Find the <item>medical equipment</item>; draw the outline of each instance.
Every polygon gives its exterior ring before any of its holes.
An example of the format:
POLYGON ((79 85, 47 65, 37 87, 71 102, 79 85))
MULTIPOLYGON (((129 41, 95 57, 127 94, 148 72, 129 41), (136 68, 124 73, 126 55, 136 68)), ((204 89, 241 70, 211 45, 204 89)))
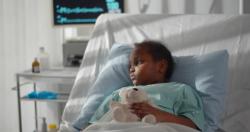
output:
POLYGON ((87 46, 88 41, 86 40, 74 40, 69 41, 66 41, 63 45, 63 65, 66 67, 79 67, 81 63, 83 58, 83 54, 87 46))
POLYGON ((249 44, 250 40, 250 15, 128 15, 124 15, 103 15, 99 17, 85 53, 81 67, 76 79, 70 98, 65 108, 61 126, 61 130, 65 132, 67 128, 78 115, 84 102, 83 98, 85 97, 88 90, 93 84, 99 72, 103 67, 106 61, 109 50, 115 42, 119 42, 130 43, 139 42, 146 39, 161 40, 167 43, 169 47, 176 56, 185 56, 197 54, 200 55, 218 50, 225 49, 229 52, 229 79, 225 104, 226 105, 224 115, 222 115, 220 124, 218 124, 221 129, 217 131, 233 132, 242 131, 250 131, 250 127, 247 122, 250 122, 250 104, 248 103, 250 92, 249 94, 250 82, 249 83, 250 74, 248 68, 250 65, 249 57, 250 53, 250 48, 249 44))

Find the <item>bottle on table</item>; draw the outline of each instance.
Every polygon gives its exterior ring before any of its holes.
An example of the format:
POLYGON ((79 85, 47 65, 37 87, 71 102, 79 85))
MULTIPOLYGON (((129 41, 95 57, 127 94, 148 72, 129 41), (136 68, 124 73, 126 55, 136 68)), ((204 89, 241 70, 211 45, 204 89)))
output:
POLYGON ((46 52, 44 47, 40 47, 39 50, 38 59, 40 63, 40 69, 41 71, 46 70, 48 70, 50 67, 49 58, 49 54, 46 52))
POLYGON ((57 128, 56 124, 52 124, 54 123, 48 125, 48 129, 49 131, 47 132, 57 132, 57 128))
POLYGON ((44 117, 42 117, 41 131, 42 132, 48 132, 47 127, 46 118, 44 117))
POLYGON ((32 72, 35 73, 40 73, 40 63, 39 63, 37 58, 36 57, 32 63, 32 72))

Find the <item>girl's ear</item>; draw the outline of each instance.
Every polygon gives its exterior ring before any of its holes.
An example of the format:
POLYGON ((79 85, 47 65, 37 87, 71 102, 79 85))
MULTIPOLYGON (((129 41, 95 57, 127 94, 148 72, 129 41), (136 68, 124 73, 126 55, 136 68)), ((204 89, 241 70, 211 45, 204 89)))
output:
POLYGON ((168 69, 168 62, 167 61, 162 59, 162 61, 161 59, 158 63, 158 72, 162 74, 165 74, 167 69, 168 69))

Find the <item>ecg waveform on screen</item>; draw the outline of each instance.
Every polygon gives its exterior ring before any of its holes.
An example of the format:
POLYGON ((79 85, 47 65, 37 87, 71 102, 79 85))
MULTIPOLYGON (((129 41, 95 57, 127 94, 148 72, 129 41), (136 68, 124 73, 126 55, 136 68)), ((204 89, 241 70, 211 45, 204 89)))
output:
POLYGON ((67 0, 69 1, 54 0, 54 18, 55 24, 72 24, 91 23, 95 23, 96 20, 99 15, 103 13, 122 13, 123 11, 123 0, 72 0, 74 1, 67 0))
POLYGON ((93 23, 97 20, 95 18, 91 19, 85 19, 87 18, 83 19, 69 19, 65 17, 60 17, 62 18, 59 18, 57 22, 60 23, 86 23, 91 22, 93 23))
POLYGON ((73 13, 77 14, 82 13, 100 13, 104 12, 104 9, 99 7, 88 8, 82 7, 69 8, 67 7, 61 7, 58 5, 55 7, 57 8, 56 11, 57 13, 64 14, 71 14, 73 13))

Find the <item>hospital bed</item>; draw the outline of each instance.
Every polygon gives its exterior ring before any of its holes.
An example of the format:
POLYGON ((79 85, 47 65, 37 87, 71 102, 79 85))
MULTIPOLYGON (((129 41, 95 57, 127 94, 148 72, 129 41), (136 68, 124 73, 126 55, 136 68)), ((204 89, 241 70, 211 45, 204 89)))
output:
POLYGON ((140 42, 146 39, 160 40, 167 43, 174 56, 202 55, 219 50, 226 50, 229 55, 229 61, 228 65, 229 69, 227 83, 225 101, 224 100, 225 108, 223 114, 221 114, 220 127, 217 131, 234 132, 245 132, 250 131, 250 101, 249 103, 250 95, 250 58, 250 15, 133 15, 123 14, 125 15, 104 14, 99 17, 97 21, 87 47, 83 60, 68 101, 64 110, 60 131, 70 131, 67 129, 80 113, 82 105, 83 105, 88 91, 95 81, 99 73, 106 63, 110 49, 114 43, 124 43, 131 44, 135 42, 140 42))

